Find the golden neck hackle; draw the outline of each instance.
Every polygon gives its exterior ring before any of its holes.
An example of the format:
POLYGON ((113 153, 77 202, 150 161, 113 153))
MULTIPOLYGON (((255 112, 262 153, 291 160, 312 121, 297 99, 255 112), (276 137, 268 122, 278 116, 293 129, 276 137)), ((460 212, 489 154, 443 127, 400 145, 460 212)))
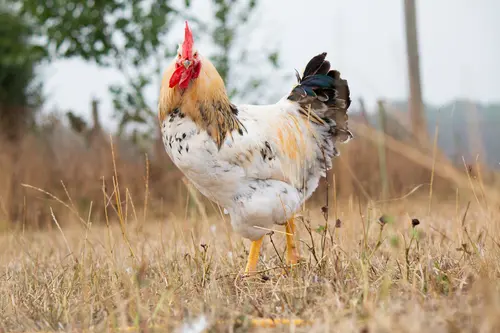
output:
POLYGON ((162 82, 159 103, 159 119, 161 124, 169 114, 177 108, 186 116, 196 123, 199 128, 206 131, 212 137, 220 148, 226 136, 235 130, 242 131, 242 126, 238 119, 236 110, 230 102, 222 79, 211 62, 207 59, 203 58, 199 77, 193 80, 187 89, 183 90, 177 86, 173 88, 169 88, 169 80, 175 68, 175 61, 165 72, 162 82))

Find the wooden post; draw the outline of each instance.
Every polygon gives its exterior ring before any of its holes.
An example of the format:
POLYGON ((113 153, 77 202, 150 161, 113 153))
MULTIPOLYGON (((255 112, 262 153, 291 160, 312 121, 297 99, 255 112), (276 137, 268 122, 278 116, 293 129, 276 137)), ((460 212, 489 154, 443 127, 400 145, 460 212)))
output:
POLYGON ((367 113, 363 97, 359 98, 360 111, 364 121, 365 121, 365 124, 369 124, 368 114, 367 113))
POLYGON ((404 0, 405 22, 408 71, 409 88, 410 92, 409 97, 409 109, 412 126, 413 134, 420 144, 424 144, 428 142, 428 137, 422 97, 419 58, 419 52, 416 17, 416 9, 415 0, 404 0))
POLYGON ((99 118, 99 108, 98 110, 99 101, 95 98, 93 98, 91 103, 92 105, 92 113, 93 125, 93 129, 97 131, 98 129, 99 131, 101 130, 101 126, 99 118))
MULTIPOLYGON (((388 189, 389 191, 387 168, 386 150, 385 139, 383 135, 381 140, 377 141, 379 165, 381 179, 382 189, 382 200, 388 200, 388 189)), ((379 126, 379 131, 384 134, 386 134, 386 113, 383 101, 379 100, 378 103, 378 108, 379 120, 378 118, 379 126)))

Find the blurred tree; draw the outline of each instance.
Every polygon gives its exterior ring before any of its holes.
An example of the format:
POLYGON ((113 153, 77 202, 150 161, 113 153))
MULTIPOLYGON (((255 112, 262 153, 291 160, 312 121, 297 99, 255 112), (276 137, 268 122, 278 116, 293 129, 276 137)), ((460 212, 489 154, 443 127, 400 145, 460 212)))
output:
POLYGON ((41 103, 41 84, 35 80, 35 67, 45 56, 44 49, 32 43, 33 29, 27 22, 0 3, 0 134, 11 141, 18 139, 20 131, 31 122, 33 122, 36 109, 41 103))
POLYGON ((257 4, 257 0, 245 0, 241 1, 229 0, 213 0, 215 25, 211 32, 211 39, 217 50, 212 54, 212 60, 224 81, 230 98, 247 99, 246 102, 259 103, 265 103, 272 99, 275 92, 263 86, 265 76, 268 85, 270 74, 262 75, 263 72, 271 72, 279 69, 279 53, 275 50, 267 50, 260 48, 258 53, 249 51, 249 40, 252 30, 256 28, 251 20, 254 16, 257 4), (259 71, 249 70, 251 68, 259 68, 259 71))
POLYGON ((30 0, 16 0, 20 5, 20 12, 31 20, 38 29, 38 33, 44 38, 46 47, 51 57, 63 58, 78 57, 105 66, 116 66, 121 68, 129 62, 136 66, 146 59, 161 46, 160 41, 161 37, 167 33, 169 23, 177 11, 169 5, 169 1, 150 1, 146 2, 138 0, 125 1, 117 0, 52 0, 48 1, 30 0))
POLYGON ((10 149, 1 152, 7 155, 13 172, 10 176, 10 188, 7 196, 8 218, 13 221, 18 220, 19 210, 15 202, 20 202, 19 173, 17 166, 20 153, 18 147, 18 142, 22 133, 30 124, 34 123, 35 113, 38 106, 42 103, 41 94, 41 84, 35 79, 35 71, 36 67, 46 55, 44 49, 33 43, 34 32, 31 25, 3 2, 0 0, 0 138, 11 142, 10 149))
POLYGON ((85 120, 80 116, 76 115, 71 111, 67 111, 66 114, 69 124, 73 131, 77 133, 83 133, 88 130, 88 126, 85 120))
POLYGON ((170 1, 110 0, 52 0, 48 1, 32 0, 16 0, 19 12, 37 27, 50 60, 78 57, 101 66, 116 68, 123 74, 125 83, 111 88, 117 116, 120 123, 119 132, 121 133, 125 123, 132 122, 140 122, 150 118, 151 114, 143 101, 145 96, 142 88, 149 84, 149 66, 155 58, 163 58, 170 55, 169 49, 164 47, 164 40, 171 25, 181 12, 170 5, 170 1), (141 115, 146 111, 146 117, 141 115))

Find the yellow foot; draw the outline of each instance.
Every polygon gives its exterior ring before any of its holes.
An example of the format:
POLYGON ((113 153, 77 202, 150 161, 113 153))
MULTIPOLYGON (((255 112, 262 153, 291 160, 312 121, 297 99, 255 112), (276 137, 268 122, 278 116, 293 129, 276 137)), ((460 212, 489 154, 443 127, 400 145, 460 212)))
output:
POLYGON ((294 218, 292 218, 286 222, 286 234, 287 250, 287 254, 286 261, 287 265, 295 264, 299 262, 301 258, 296 247, 296 244, 294 239, 295 233, 295 229, 294 218))
POLYGON ((257 265, 260 253, 260 249, 262 244, 263 238, 258 239, 260 240, 252 241, 245 272, 248 275, 255 275, 257 271, 257 265))

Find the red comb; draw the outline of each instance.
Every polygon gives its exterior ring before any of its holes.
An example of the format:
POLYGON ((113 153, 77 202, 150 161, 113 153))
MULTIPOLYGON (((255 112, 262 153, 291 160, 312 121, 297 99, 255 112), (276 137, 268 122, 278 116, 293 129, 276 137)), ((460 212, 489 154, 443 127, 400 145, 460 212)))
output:
POLYGON ((184 41, 182 47, 182 54, 183 58, 192 58, 193 39, 192 33, 190 29, 187 20, 185 23, 185 34, 184 41))

